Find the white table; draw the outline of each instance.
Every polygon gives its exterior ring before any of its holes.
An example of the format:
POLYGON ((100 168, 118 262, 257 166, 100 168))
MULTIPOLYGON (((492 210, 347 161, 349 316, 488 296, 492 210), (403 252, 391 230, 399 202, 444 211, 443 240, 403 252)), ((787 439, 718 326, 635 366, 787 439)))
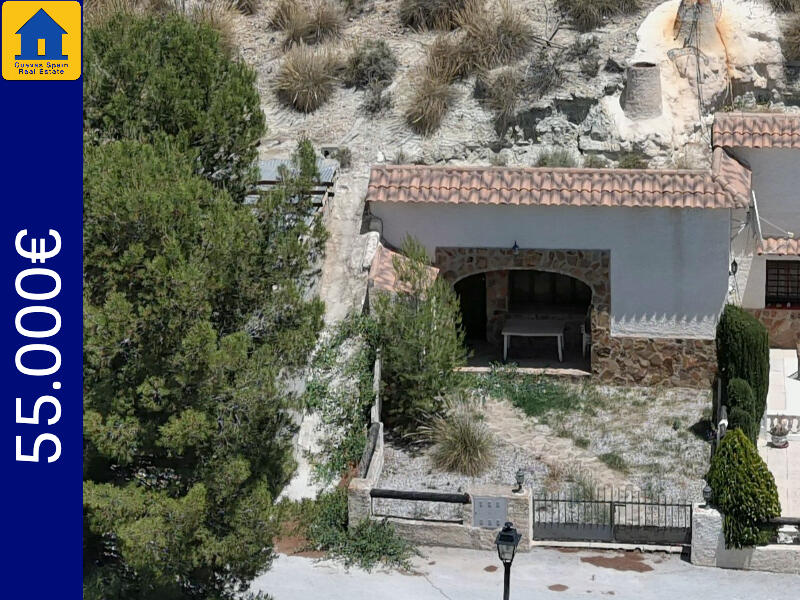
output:
POLYGON ((506 361, 509 347, 509 340, 511 336, 528 337, 556 337, 559 361, 563 362, 564 331, 566 322, 557 320, 545 320, 523 319, 516 319, 510 319, 503 325, 502 334, 504 339, 503 360, 506 361))

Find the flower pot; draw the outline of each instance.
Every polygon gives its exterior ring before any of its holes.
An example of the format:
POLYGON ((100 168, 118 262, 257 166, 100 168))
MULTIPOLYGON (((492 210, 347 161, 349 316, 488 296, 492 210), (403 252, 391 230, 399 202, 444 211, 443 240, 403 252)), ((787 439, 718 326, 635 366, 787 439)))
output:
POLYGON ((786 448, 788 445, 788 440, 787 435, 781 435, 771 434, 771 439, 773 447, 780 448, 786 448))

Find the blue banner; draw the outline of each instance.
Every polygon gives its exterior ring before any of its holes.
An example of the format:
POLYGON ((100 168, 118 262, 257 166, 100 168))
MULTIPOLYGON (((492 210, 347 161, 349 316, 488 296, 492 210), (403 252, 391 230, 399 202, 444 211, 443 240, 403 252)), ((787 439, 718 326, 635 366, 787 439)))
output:
POLYGON ((7 212, 0 225, 2 300, 2 372, 6 387, 2 425, 2 457, 7 540, 5 598, 75 599, 82 597, 82 475, 82 135, 81 6, 76 2, 4 2, 2 6, 2 74, 0 99, 5 157, 2 161, 2 196, 7 212))

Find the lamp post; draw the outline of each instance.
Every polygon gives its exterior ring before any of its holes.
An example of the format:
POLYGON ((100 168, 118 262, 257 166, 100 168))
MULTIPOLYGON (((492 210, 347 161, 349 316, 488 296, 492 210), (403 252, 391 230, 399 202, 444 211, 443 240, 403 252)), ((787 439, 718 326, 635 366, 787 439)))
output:
POLYGON ((509 600, 510 576, 510 569, 515 555, 516 549, 522 536, 513 526, 511 522, 506 522, 503 528, 497 535, 496 542, 499 557, 504 566, 504 600, 509 600))
POLYGON ((711 499, 712 499, 713 493, 711 486, 707 484, 703 487, 702 493, 705 503, 704 508, 709 508, 711 499))
POLYGON ((515 493, 522 493, 523 486, 525 479, 525 472, 521 468, 517 470, 515 475, 515 479, 517 487, 512 490, 515 493))

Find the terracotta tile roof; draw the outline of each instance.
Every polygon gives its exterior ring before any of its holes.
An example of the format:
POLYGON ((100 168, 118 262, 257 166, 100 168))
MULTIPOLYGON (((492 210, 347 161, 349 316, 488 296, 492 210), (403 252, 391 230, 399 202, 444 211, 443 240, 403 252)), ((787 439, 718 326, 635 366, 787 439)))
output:
MULTIPOLYGON (((408 292, 411 289, 405 283, 399 282, 394 266, 394 258, 398 256, 398 260, 407 260, 405 256, 379 245, 371 264, 369 275, 369 280, 373 288, 391 292, 402 291, 408 292)), ((428 267, 429 275, 432 282, 438 277, 439 269, 432 267, 428 267)))
POLYGON ((800 149, 800 114, 760 113, 717 113, 714 120, 713 131, 713 143, 715 147, 768 148, 800 149))
POLYGON ((698 208, 727 208, 748 206, 750 201, 750 171, 719 148, 714 155, 713 171, 589 169, 567 168, 493 168, 481 167, 373 166, 366 199, 370 202, 390 202, 515 205, 698 208))
POLYGON ((758 253, 764 255, 795 256, 800 256, 800 239, 790 238, 781 238, 769 237, 762 240, 759 248, 758 253))

